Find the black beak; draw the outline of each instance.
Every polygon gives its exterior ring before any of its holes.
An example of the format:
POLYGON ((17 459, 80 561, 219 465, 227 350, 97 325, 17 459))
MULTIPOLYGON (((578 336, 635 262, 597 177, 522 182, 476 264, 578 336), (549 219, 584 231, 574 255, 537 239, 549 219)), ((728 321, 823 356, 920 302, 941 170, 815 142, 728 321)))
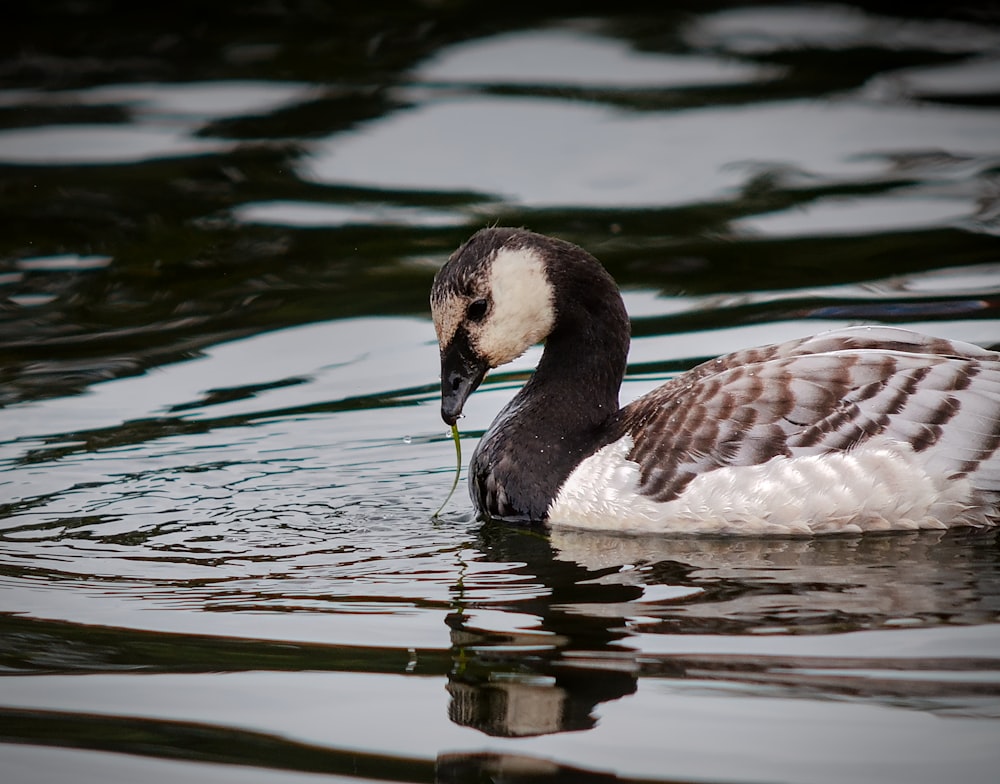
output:
POLYGON ((441 351, 441 417, 447 425, 454 425, 461 415, 466 400, 478 387, 489 369, 487 363, 473 352, 465 335, 460 330, 448 346, 441 351))

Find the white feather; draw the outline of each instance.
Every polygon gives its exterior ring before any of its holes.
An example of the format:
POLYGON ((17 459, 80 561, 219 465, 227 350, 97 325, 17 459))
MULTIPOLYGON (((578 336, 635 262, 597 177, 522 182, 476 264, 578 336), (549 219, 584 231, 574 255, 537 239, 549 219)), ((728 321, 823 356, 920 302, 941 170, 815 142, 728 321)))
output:
POLYGON ((632 446, 631 438, 626 437, 606 446, 578 466, 566 480, 548 511, 550 525, 594 530, 686 534, 763 534, 810 535, 819 533, 888 530, 936 529, 986 522, 974 489, 966 478, 952 479, 929 472, 925 459, 905 444, 875 437, 854 450, 799 457, 777 457, 761 465, 723 467, 695 477, 677 498, 661 503, 639 493, 640 466, 627 458, 632 446))
POLYGON ((496 367, 516 359, 529 347, 541 341, 552 329, 555 318, 552 288, 544 272, 544 262, 538 253, 530 249, 500 248, 490 268, 489 287, 493 302, 493 312, 480 328, 470 328, 470 336, 477 353, 489 362, 490 367, 496 367))

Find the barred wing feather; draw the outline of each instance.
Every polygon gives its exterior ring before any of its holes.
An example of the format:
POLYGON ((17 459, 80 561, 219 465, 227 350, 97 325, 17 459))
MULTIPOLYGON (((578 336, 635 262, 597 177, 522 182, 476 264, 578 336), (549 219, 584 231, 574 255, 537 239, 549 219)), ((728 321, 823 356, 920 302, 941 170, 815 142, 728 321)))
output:
POLYGON ((973 487, 995 503, 1000 491, 1000 355, 969 344, 928 337, 892 327, 860 327, 829 332, 798 341, 734 353, 705 363, 623 409, 622 426, 635 442, 628 458, 640 465, 642 494, 660 502, 675 499, 695 477, 721 467, 758 465, 777 457, 800 457, 852 449, 874 437, 903 444, 922 456, 926 469, 944 478, 968 477, 973 487))

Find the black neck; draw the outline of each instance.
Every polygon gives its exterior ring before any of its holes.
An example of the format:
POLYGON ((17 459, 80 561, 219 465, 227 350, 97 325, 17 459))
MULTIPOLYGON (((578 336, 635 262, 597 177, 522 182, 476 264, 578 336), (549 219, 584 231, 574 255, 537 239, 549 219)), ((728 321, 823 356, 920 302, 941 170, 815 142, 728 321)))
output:
POLYGON ((613 313, 591 313, 584 319, 573 319, 567 327, 560 318, 546 342, 545 349, 536 371, 523 393, 539 398, 552 396, 553 414, 558 415, 568 428, 575 430, 599 426, 618 410, 620 386, 625 372, 629 340, 628 324, 613 318, 613 313))
POLYGON ((535 373, 495 421, 478 448, 473 460, 473 492, 478 504, 492 516, 541 521, 558 488, 576 465, 603 444, 609 421, 618 412, 618 394, 625 371, 629 342, 629 320, 614 281, 595 260, 589 258, 549 267, 549 276, 557 295, 555 324, 535 373))

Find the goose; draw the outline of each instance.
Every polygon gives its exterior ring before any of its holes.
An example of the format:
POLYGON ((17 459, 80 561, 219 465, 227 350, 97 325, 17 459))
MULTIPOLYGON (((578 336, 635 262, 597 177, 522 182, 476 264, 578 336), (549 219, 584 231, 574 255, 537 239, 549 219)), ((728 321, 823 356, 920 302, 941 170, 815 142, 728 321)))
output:
POLYGON ((1000 354, 973 345, 880 325, 841 328, 797 340, 738 351, 704 362, 621 408, 618 400, 630 343, 630 322, 615 280, 591 254, 572 243, 518 228, 493 227, 478 231, 451 255, 434 277, 429 301, 441 356, 441 419, 453 427, 487 372, 519 357, 532 345, 545 342, 535 372, 497 416, 474 450, 469 470, 470 495, 479 517, 560 527, 637 533, 795 535, 995 525, 1000 511, 1000 354))

